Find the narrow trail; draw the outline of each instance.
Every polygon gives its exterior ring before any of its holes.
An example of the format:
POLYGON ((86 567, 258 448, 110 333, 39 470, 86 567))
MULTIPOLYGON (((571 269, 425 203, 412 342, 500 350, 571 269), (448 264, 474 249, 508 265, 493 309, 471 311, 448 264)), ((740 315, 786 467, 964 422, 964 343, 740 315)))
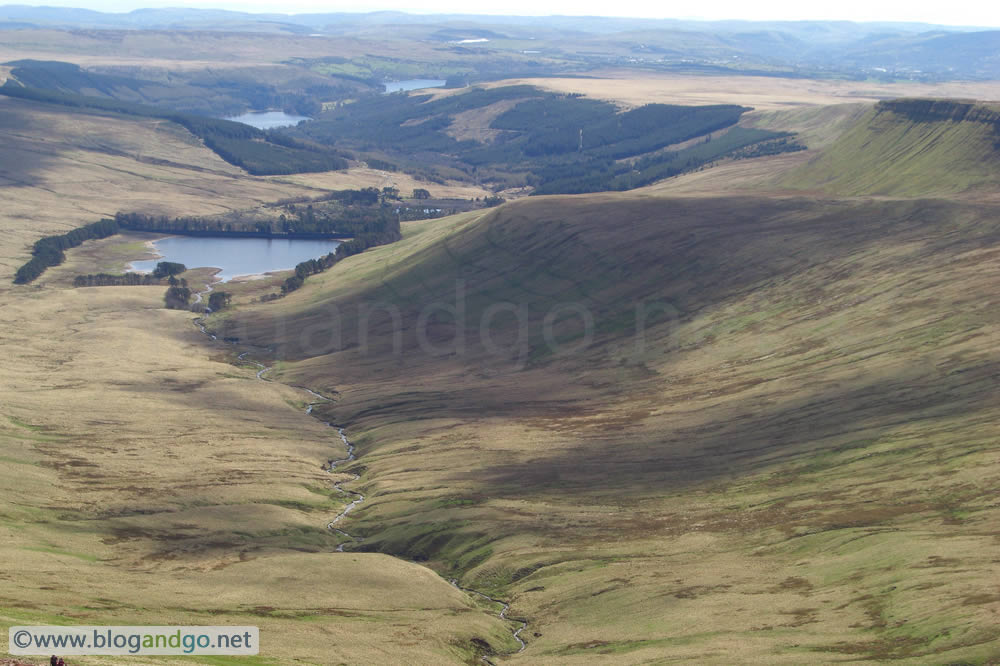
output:
MULTIPOLYGON (((365 496, 359 492, 344 488, 343 484, 359 480, 361 475, 351 473, 352 480, 333 482, 333 488, 343 494, 355 498, 344 507, 345 508, 326 524, 327 529, 349 540, 338 545, 335 551, 344 553, 344 547, 349 543, 359 543, 364 540, 337 527, 338 523, 365 500, 365 496)), ((450 584, 460 590, 501 606, 501 610, 497 613, 497 617, 506 622, 514 622, 520 625, 511 632, 520 646, 516 651, 497 655, 503 657, 519 654, 526 649, 526 642, 519 636, 528 626, 527 620, 507 617, 510 603, 489 596, 474 589, 462 587, 455 578, 449 580, 450 584)), ((355 447, 349 440, 344 432, 345 428, 324 420, 324 425, 335 428, 346 449, 346 457, 329 460, 324 468, 329 473, 334 473, 339 466, 356 460, 355 447)), ((307 404, 305 413, 313 416, 314 406, 333 402, 333 399, 304 386, 290 385, 292 387, 306 392, 316 400, 307 404)), ((239 353, 237 359, 257 366, 256 378, 261 381, 271 381, 263 376, 273 368, 248 358, 250 351, 239 353)), ((201 332, 215 342, 218 338, 207 330, 202 317, 197 317, 194 322, 201 332)), ((482 663, 497 666, 490 658, 485 655, 481 657, 482 663)))

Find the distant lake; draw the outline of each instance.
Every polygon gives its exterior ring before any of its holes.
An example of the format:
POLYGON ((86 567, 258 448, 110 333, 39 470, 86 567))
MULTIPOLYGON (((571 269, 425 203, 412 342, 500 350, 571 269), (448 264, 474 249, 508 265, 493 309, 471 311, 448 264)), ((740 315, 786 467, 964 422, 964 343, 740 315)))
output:
POLYGON ((407 91, 428 88, 442 87, 446 84, 445 80, 415 79, 411 80, 388 82, 384 83, 385 89, 384 93, 391 93, 401 91, 407 91))
POLYGON ((281 111, 270 111, 266 112, 252 112, 243 114, 239 116, 225 118, 228 120, 243 123, 263 130, 295 125, 299 122, 305 120, 312 120, 308 117, 288 114, 281 111))
POLYGON ((159 261, 182 263, 188 268, 211 267, 222 269, 218 276, 223 282, 235 277, 291 269, 301 262, 323 256, 333 251, 341 243, 335 240, 197 237, 184 236, 171 236, 153 242, 157 254, 162 256, 157 259, 131 262, 131 270, 142 272, 152 272, 159 261))

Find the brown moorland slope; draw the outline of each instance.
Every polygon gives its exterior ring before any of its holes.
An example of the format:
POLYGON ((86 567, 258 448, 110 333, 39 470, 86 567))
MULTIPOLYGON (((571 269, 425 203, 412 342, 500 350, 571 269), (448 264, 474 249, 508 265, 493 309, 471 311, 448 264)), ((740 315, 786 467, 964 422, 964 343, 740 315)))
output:
POLYGON ((523 660, 548 663, 638 662, 667 657, 729 663, 736 652, 749 662, 792 663, 899 658, 982 661, 998 655, 1000 597, 986 591, 999 574, 991 551, 997 535, 998 318, 994 310, 999 229, 995 206, 933 200, 819 199, 787 196, 675 197, 612 194, 531 199, 492 212, 409 225, 405 241, 344 261, 280 303, 232 314, 214 325, 259 347, 273 346, 281 380, 338 392, 338 402, 324 411, 358 437, 360 488, 369 498, 346 524, 365 541, 353 547, 419 560, 478 589, 512 598, 512 613, 529 621, 523 660))

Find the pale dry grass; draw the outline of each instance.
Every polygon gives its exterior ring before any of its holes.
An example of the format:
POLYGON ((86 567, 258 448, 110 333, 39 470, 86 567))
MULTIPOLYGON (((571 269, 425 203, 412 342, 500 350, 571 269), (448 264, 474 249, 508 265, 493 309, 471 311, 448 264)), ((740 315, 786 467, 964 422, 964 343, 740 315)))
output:
POLYGON ((279 180, 314 188, 329 189, 359 189, 367 187, 397 187, 402 195, 408 197, 417 188, 427 189, 433 198, 454 199, 466 199, 481 198, 492 195, 491 191, 471 184, 449 181, 443 185, 416 179, 411 175, 400 172, 390 172, 368 168, 356 167, 342 171, 284 176, 279 180))
MULTIPOLYGON (((321 464, 344 451, 335 431, 303 413, 307 394, 280 384, 257 381, 254 368, 240 369, 208 356, 230 354, 226 344, 209 345, 190 322, 191 314, 159 309, 163 287, 63 289, 52 288, 7 290, 0 313, 0 344, 5 362, 0 388, 0 450, 4 507, 0 515, 0 536, 5 582, 0 624, 58 621, 95 624, 256 624, 262 626, 263 655, 283 663, 397 663, 401 655, 421 661, 458 659, 472 634, 503 643, 507 629, 477 609, 469 598, 427 569, 382 555, 330 553, 338 540, 323 528, 343 504, 321 464)), ((112 659, 78 658, 74 664, 119 663, 112 659)), ((72 262, 54 272, 76 270, 72 262)))
POLYGON ((612 70, 595 74, 593 78, 569 78, 547 77, 506 80, 484 84, 489 87, 526 84, 561 93, 580 93, 592 98, 609 100, 627 108, 653 103, 696 105, 703 104, 740 104, 760 110, 778 110, 801 106, 829 105, 856 102, 873 103, 881 99, 912 96, 970 98, 984 100, 1000 100, 1000 82, 950 82, 938 84, 912 83, 888 83, 745 76, 697 76, 642 73, 625 70, 612 70))
POLYGON ((516 106, 526 98, 503 100, 477 109, 473 109, 455 114, 452 118, 452 123, 444 132, 459 141, 466 140, 474 140, 481 143, 493 143, 504 131, 492 129, 491 124, 497 117, 516 106))

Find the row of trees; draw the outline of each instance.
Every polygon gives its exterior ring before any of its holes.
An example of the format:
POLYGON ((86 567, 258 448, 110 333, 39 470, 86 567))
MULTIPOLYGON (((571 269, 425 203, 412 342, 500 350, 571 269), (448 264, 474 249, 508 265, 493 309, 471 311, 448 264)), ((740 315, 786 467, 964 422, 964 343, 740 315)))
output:
POLYGON ((321 145, 276 132, 261 130, 242 123, 188 113, 177 112, 110 98, 88 96, 55 90, 26 87, 9 79, 4 86, 0 86, 0 94, 74 108, 91 109, 143 117, 160 118, 179 124, 200 139, 223 159, 256 175, 275 175, 345 169, 348 165, 345 155, 330 145, 321 145))
POLYGON ((296 265, 295 275, 286 279, 281 288, 281 294, 272 293, 261 298, 262 302, 272 300, 298 289, 303 285, 307 277, 327 270, 339 261, 349 256, 360 253, 371 247, 392 243, 402 238, 397 220, 395 227, 378 232, 361 234, 350 240, 342 243, 332 252, 318 259, 311 259, 296 265))
POLYGON ((161 284, 164 277, 168 278, 169 286, 176 286, 187 287, 187 281, 183 277, 178 280, 175 276, 187 270, 184 264, 173 262, 159 262, 153 272, 148 274, 129 272, 122 274, 115 274, 101 273, 75 276, 74 287, 115 286, 148 286, 161 284))
POLYGON ((331 193, 327 203, 315 202, 304 205, 289 204, 276 220, 226 218, 182 217, 153 216, 137 213, 117 213, 115 220, 121 229, 139 231, 204 235, 230 234, 269 237, 308 237, 313 238, 353 236, 399 231, 399 220, 391 208, 378 205, 385 193, 375 188, 365 188, 361 190, 342 190, 331 193))
POLYGON ((123 274, 111 274, 105 273, 82 275, 78 275, 74 278, 73 287, 82 287, 123 286, 146 286, 157 285, 161 283, 161 279, 155 277, 151 274, 143 274, 131 272, 123 274))
POLYGON ((103 219, 97 222, 75 229, 65 234, 44 237, 35 242, 32 251, 32 258, 25 264, 19 268, 15 275, 14 284, 21 284, 30 283, 38 277, 49 267, 59 265, 65 260, 64 250, 81 245, 85 240, 105 238, 119 232, 119 228, 115 220, 109 219, 103 219))

